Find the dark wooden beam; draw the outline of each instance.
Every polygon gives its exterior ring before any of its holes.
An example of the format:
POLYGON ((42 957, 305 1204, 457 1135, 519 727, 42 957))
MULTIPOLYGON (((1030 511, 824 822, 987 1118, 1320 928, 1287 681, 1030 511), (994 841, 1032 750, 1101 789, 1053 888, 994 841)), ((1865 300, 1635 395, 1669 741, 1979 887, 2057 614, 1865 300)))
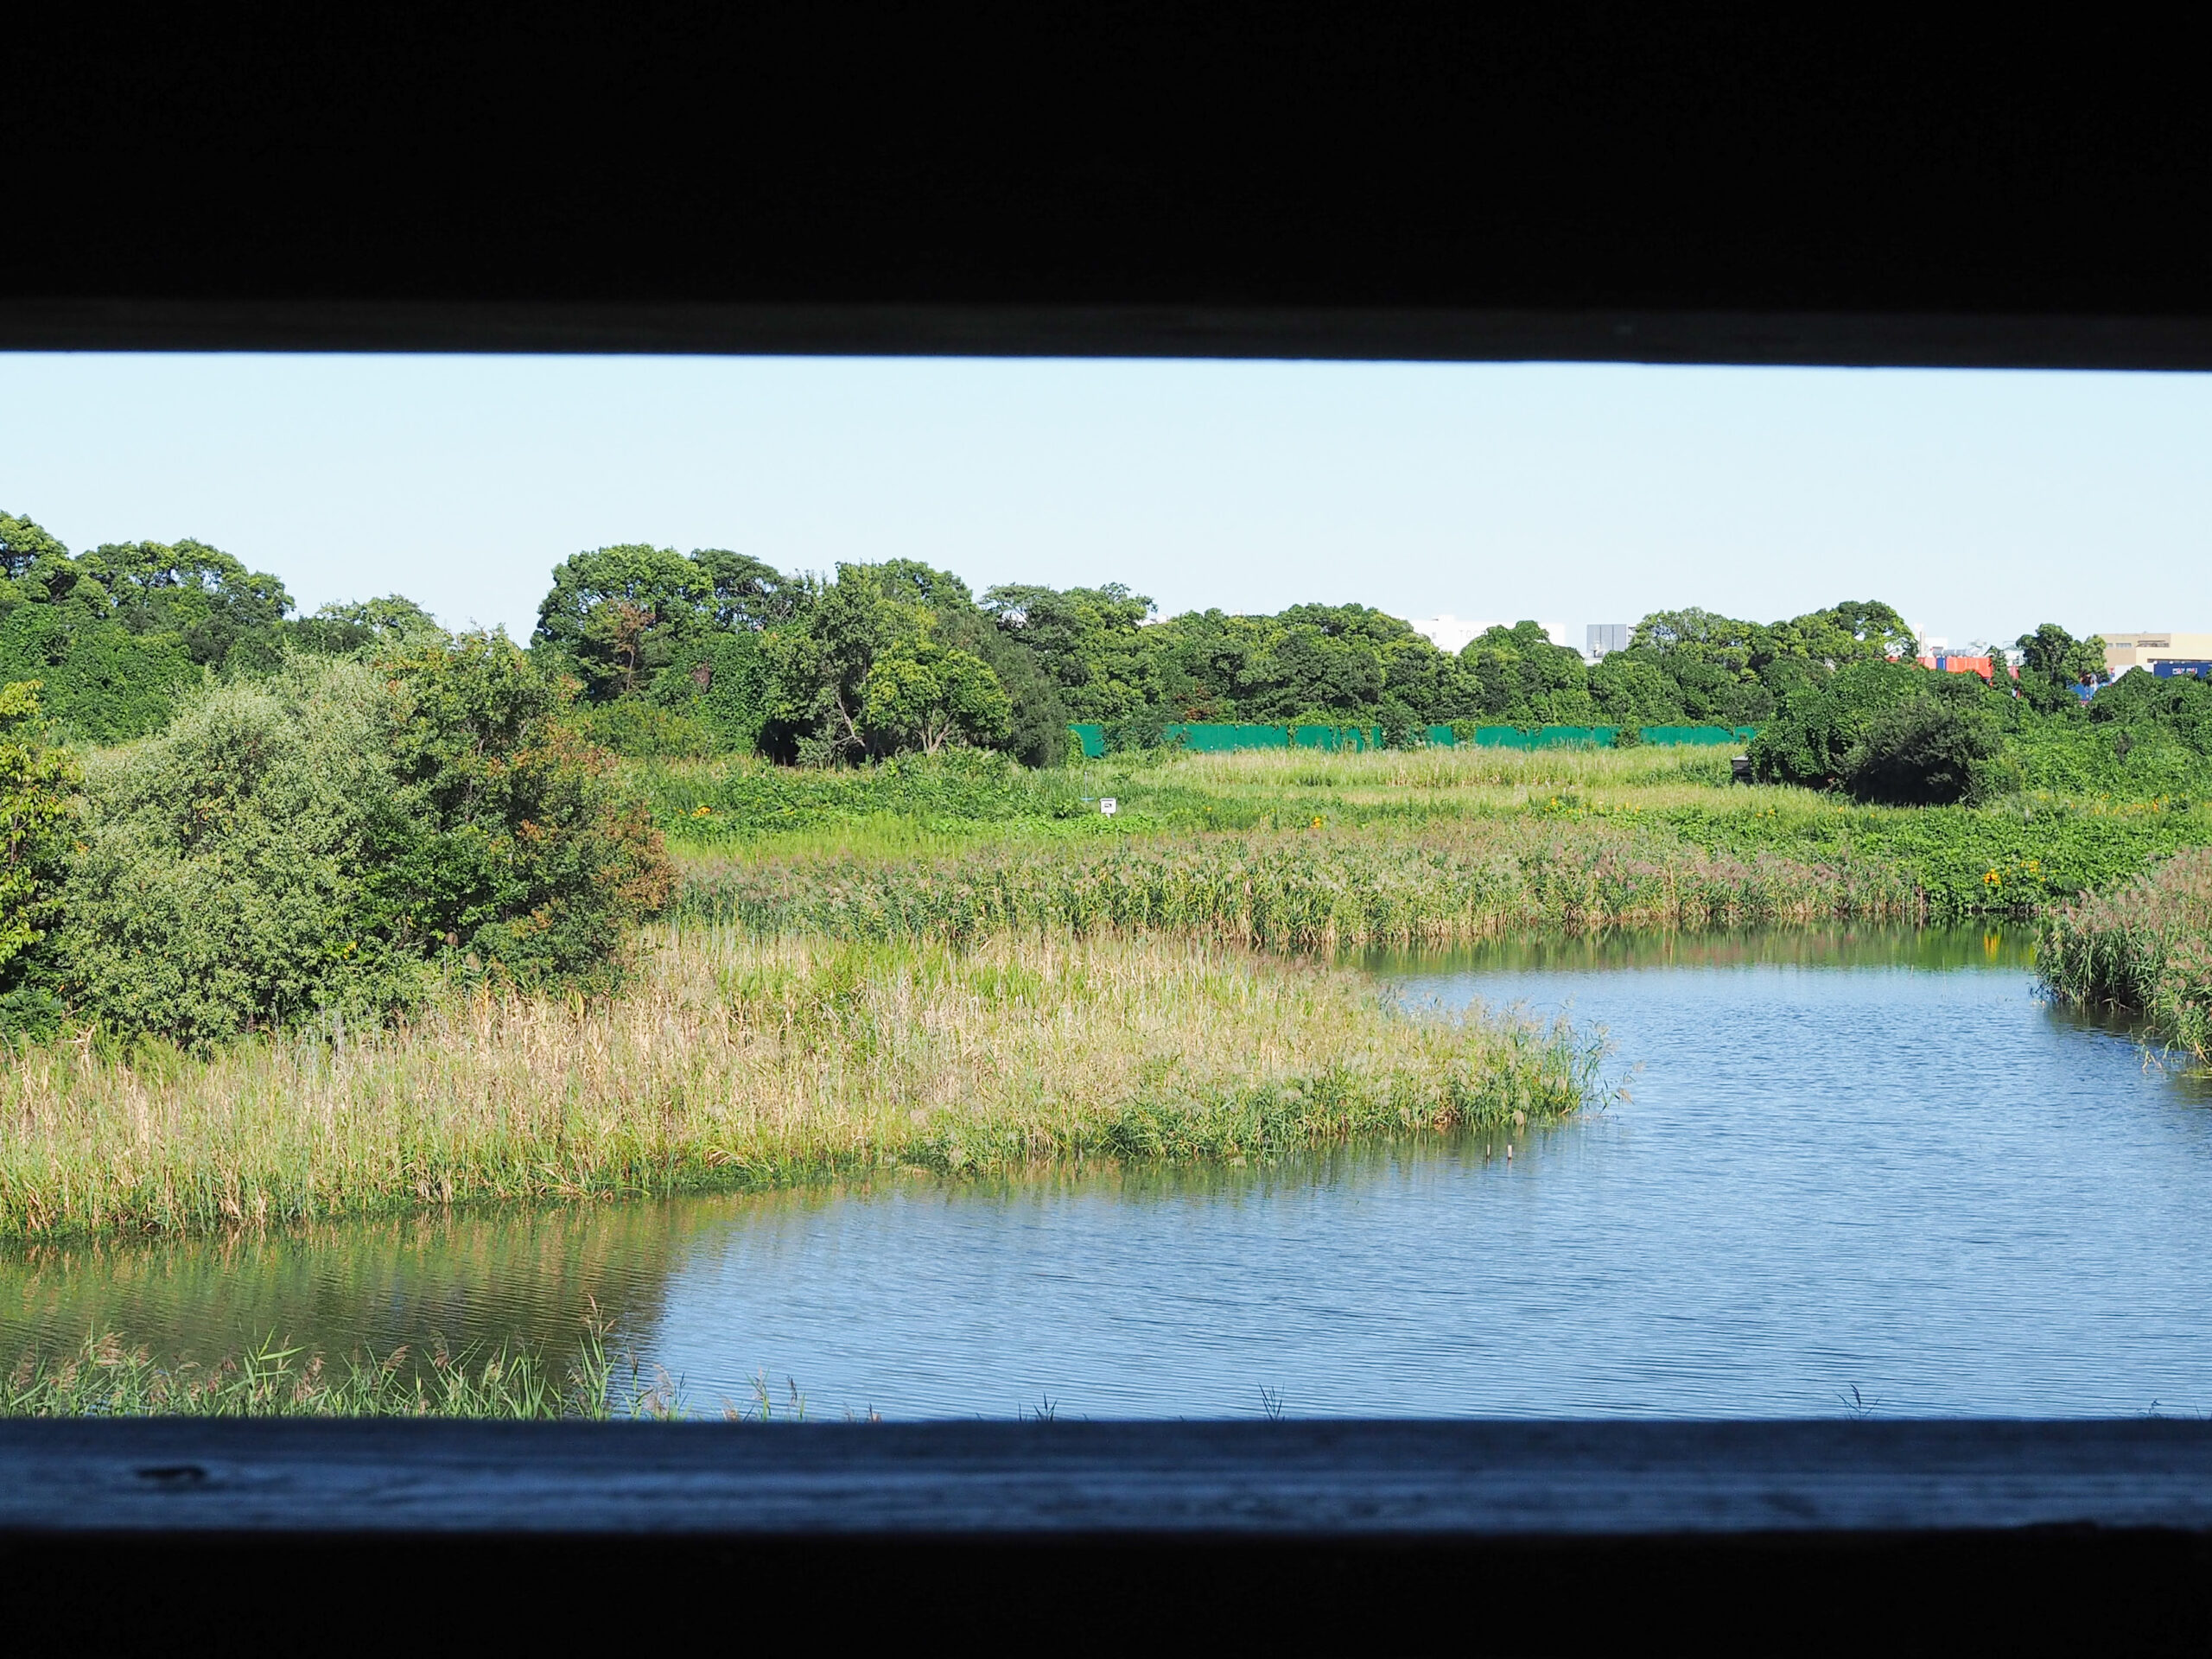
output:
POLYGON ((12 1641, 67 1642, 75 1651, 236 1649, 246 1641, 516 1645, 953 1646, 968 1652, 1128 1653, 1160 1649, 1624 1653, 1664 1643, 1712 1653, 2202 1652, 2212 1645, 2212 1425, 2198 1422, 1355 1422, 780 1426, 116 1421, 0 1424, 0 1603, 12 1641))
POLYGON ((327 299, 0 298, 0 350, 414 353, 665 353, 1584 362, 2183 371, 2212 370, 2212 317, 1918 313, 1334 307, 1253 307, 1161 302, 1118 305, 715 302, 327 299))
POLYGON ((1639 1422, 1359 1421, 863 1425, 538 1425, 174 1421, 0 1423, 0 1531, 24 1534, 156 1530, 873 1536, 1524 1537, 1988 1531, 2035 1528, 2156 1529, 2212 1535, 2212 1424, 2193 1421, 1639 1422))
POLYGON ((467 350, 980 353, 2192 368, 2212 366, 2212 136, 2190 58, 2144 31, 2063 16, 1992 30, 1863 16, 1367 5, 1274 3, 847 15, 833 6, 670 13, 297 16, 235 31, 188 11, 132 29, 73 33, 68 8, 38 22, 63 39, 18 41, 0 171, 13 236, 0 270, 0 347, 41 349, 467 350))

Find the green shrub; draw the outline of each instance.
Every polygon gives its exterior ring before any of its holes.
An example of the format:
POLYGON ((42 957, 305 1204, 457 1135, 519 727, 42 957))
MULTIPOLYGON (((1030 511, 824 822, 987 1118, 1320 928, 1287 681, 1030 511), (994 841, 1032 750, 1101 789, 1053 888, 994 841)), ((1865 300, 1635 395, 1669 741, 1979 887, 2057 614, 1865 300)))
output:
POLYGON ((501 633, 474 634, 445 644, 418 642, 380 664, 402 695, 398 728, 388 739, 400 779, 409 791, 415 831, 403 852, 373 873, 371 887, 382 921, 397 940, 460 952, 462 965, 530 984, 556 980, 607 987, 625 967, 628 926, 662 907, 673 888, 674 873, 643 805, 627 798, 616 780, 614 758, 575 728, 567 683, 548 675, 501 633))
POLYGON ((1874 711, 1868 719, 1847 761, 1844 783, 1852 798, 1863 803, 1897 805, 1946 805, 1964 801, 1971 791, 1977 769, 1997 756, 1999 738, 1987 715, 1955 698, 1921 697, 1874 711))
POLYGON ((591 742, 633 758, 705 759, 727 752, 728 747, 716 728, 697 715, 664 706, 649 697, 632 696, 606 703, 581 705, 575 711, 575 726, 591 742))
POLYGON ((1870 721, 1883 709, 1928 695, 1930 675, 1915 664, 1883 660, 1853 664, 1821 683, 1808 683, 1789 693, 1777 718, 1763 728, 1749 747, 1758 780, 1829 790, 1842 785, 1870 721))
POLYGON ((35 681, 0 686, 0 1034, 49 1025, 59 1007, 41 980, 40 950, 58 918, 81 776, 72 755, 48 745, 35 681))
POLYGON ((86 842, 66 893, 65 966, 81 1012, 114 1032, 153 1033, 198 1048, 243 1029, 272 1029, 315 1018, 380 1020, 418 1005, 442 972, 603 984, 622 967, 624 925, 663 903, 672 879, 656 834, 612 786, 610 758, 564 722, 568 695, 503 637, 474 635, 448 644, 417 639, 379 663, 295 658, 265 683, 219 686, 195 696, 161 734, 97 758, 88 771, 86 842))
POLYGON ((274 1027, 323 1011, 368 1020, 416 1003, 427 986, 427 963, 378 928, 368 874, 408 841, 411 817, 383 737, 394 723, 398 691, 361 664, 296 667, 265 683, 222 685, 192 699, 162 734, 94 758, 87 769, 87 828, 67 893, 66 969, 79 1010, 113 1031, 152 1033, 198 1046, 244 1028, 274 1027))

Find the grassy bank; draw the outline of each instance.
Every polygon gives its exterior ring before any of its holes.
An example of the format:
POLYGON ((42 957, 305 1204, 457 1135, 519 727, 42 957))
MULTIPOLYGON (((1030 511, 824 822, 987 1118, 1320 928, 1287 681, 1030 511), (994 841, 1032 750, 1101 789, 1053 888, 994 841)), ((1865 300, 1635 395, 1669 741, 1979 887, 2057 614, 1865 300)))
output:
POLYGON ((2200 849, 2181 854, 2119 891, 2061 910, 2044 921, 2038 954, 2039 969, 2056 993, 2079 1005, 2116 1008, 2143 1017, 2154 1038, 2203 1062, 2212 1059, 2212 851, 2200 849))
POLYGON ((149 1047, 117 1057, 71 1043, 20 1052, 0 1077, 0 1234, 33 1236, 122 1229, 173 1232, 391 1211, 416 1205, 627 1196, 774 1185, 899 1165, 950 1173, 1007 1171, 1048 1160, 1259 1157, 1357 1135, 1436 1130, 1573 1112, 1592 1095, 1597 1057, 1558 1033, 1478 1020, 1418 1020, 1391 1009, 1354 973, 1254 957, 1205 942, 1128 938, 998 939, 964 951, 920 942, 868 944, 695 927, 663 930, 632 988, 611 1003, 480 995, 395 1033, 335 1044, 313 1035, 242 1041, 201 1058, 149 1047))

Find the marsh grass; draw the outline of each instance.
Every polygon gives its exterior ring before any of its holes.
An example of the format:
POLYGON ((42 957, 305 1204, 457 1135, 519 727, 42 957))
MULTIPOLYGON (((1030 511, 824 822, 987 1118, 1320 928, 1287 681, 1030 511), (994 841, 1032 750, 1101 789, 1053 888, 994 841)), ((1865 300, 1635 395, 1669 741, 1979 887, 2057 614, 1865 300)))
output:
MULTIPOLYGON (((26 1351, 0 1382, 0 1417, 413 1417, 508 1420, 671 1421, 694 1414, 680 1385, 663 1369, 645 1367, 633 1352, 609 1349, 607 1326, 594 1318, 566 1363, 556 1364, 522 1346, 454 1351, 436 1342, 419 1355, 404 1346, 379 1357, 355 1354, 338 1361, 272 1338, 206 1364, 188 1358, 163 1362, 113 1333, 94 1334, 70 1353, 26 1351)), ((717 1414, 728 1421, 766 1421, 806 1414, 796 1384, 781 1398, 763 1376, 755 1377, 751 1402, 721 1401, 717 1414)))
POLYGON ((301 1035, 245 1040, 203 1058, 147 1048, 110 1058, 84 1042, 20 1050, 0 1075, 0 1235, 44 1236, 122 1230, 175 1233, 467 1203, 625 1197, 781 1185, 901 1165, 947 1174, 1007 1172, 1056 1160, 1269 1157, 1360 1136, 1440 1130, 1573 1112, 1596 1090, 1599 1055, 1567 1033, 1509 1020, 1412 1017, 1395 1010, 1351 969, 1260 957, 1212 942, 1154 938, 993 938, 968 950, 926 941, 865 944, 692 926, 661 930, 632 988, 611 1002, 479 993, 404 1029, 363 1039, 301 1035))
POLYGON ((678 897, 679 913, 764 937, 815 934, 855 940, 930 939, 962 943, 1008 935, 1088 938, 1109 935, 1161 934, 1274 951, 1318 951, 1349 946, 1436 946, 1472 942, 1509 929, 1619 926, 1696 929, 1847 918, 1892 919, 1916 916, 1912 887, 1886 866, 1706 852, 1646 822, 1593 817, 1563 823, 1541 813, 1377 833, 1372 826, 1331 827, 1325 820, 1299 830, 988 849, 944 860, 731 861, 691 867, 678 897))
POLYGON ((2143 1018, 2153 1038, 2202 1062, 2212 1060, 2212 849, 2182 852, 2119 891, 2063 909, 2044 919, 2039 943, 2037 967, 2056 994, 2078 1006, 2113 1007, 2143 1018))
MULTIPOLYGON (((2126 882, 2157 857, 2212 841, 2212 810, 2195 797, 2064 798, 2024 793, 1986 807, 1903 808, 1854 805, 1837 795, 1783 786, 1732 787, 1723 751, 1656 746, 1629 750, 1441 748, 1358 753, 1272 750, 1210 754, 1143 752, 1033 774, 969 758, 937 771, 919 761, 838 773, 777 776, 753 761, 655 772, 660 823, 694 875, 688 903, 706 889, 766 891, 780 878, 730 880, 741 866, 812 870, 850 891, 843 867, 974 865, 984 880, 1002 866, 1068 861, 1088 871, 1114 859, 1236 863, 1221 838, 1264 839, 1326 829, 1306 852, 1313 862, 1338 858, 1343 880, 1363 883, 1427 856, 1447 881, 1463 878, 1465 859, 1405 849, 1481 842, 1507 846, 1531 819, 1559 849, 1575 842, 1591 868, 1622 869, 1624 836, 1636 843, 1627 861, 1643 867, 1754 872, 1738 899, 1701 880, 1681 912, 1599 883, 1597 905, 1555 888, 1509 923, 1686 926, 1807 919, 1797 900, 1774 902, 1772 877, 1785 865, 1840 875, 1840 907, 1810 912, 1821 920, 1889 914, 1932 920, 1987 914, 2022 918, 2126 882), (1115 796, 1119 816, 1102 818, 1095 798, 1115 796), (1872 899, 1875 887, 1894 888, 1901 899, 1872 899)), ((1409 921, 1408 938, 1449 944, 1469 935, 1429 904, 1370 918, 1363 934, 1339 906, 1334 938, 1387 944, 1387 926, 1409 921)), ((1573 861, 1563 851, 1538 857, 1548 872, 1573 861)))
POLYGON ((1535 750, 1478 747, 1472 745, 1336 753, 1309 750, 1252 750, 1178 757, 1171 768, 1178 782, 1219 793, 1319 789, 1336 791, 1592 789, 1726 785, 1730 774, 1726 755, 1707 748, 1648 747, 1625 750, 1565 747, 1535 750))

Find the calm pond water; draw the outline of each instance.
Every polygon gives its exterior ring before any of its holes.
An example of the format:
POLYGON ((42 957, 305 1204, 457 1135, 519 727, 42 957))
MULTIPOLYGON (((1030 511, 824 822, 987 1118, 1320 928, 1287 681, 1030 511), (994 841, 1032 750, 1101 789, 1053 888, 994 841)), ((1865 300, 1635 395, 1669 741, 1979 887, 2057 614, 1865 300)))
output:
POLYGON ((810 1414, 1145 1415, 1255 1415, 1269 1395, 1293 1414, 1829 1414, 1852 1391, 1881 1414, 2102 1414, 2212 1409, 2212 1090, 2147 1065, 2133 1040, 2039 1000, 2024 942, 1974 930, 1515 944, 1449 957, 1373 958, 1368 965, 1415 1002, 1516 1004, 1608 1032, 1629 1096, 1567 1127, 1498 1138, 1375 1147, 1268 1168, 1067 1178, 994 1186, 895 1179, 866 1189, 410 1221, 181 1246, 19 1249, 0 1256, 0 1352, 115 1330, 166 1354, 219 1355, 272 1332, 339 1353, 429 1341, 568 1345, 594 1304, 645 1359, 679 1376, 695 1408, 753 1399, 753 1377, 804 1392, 810 1414))

